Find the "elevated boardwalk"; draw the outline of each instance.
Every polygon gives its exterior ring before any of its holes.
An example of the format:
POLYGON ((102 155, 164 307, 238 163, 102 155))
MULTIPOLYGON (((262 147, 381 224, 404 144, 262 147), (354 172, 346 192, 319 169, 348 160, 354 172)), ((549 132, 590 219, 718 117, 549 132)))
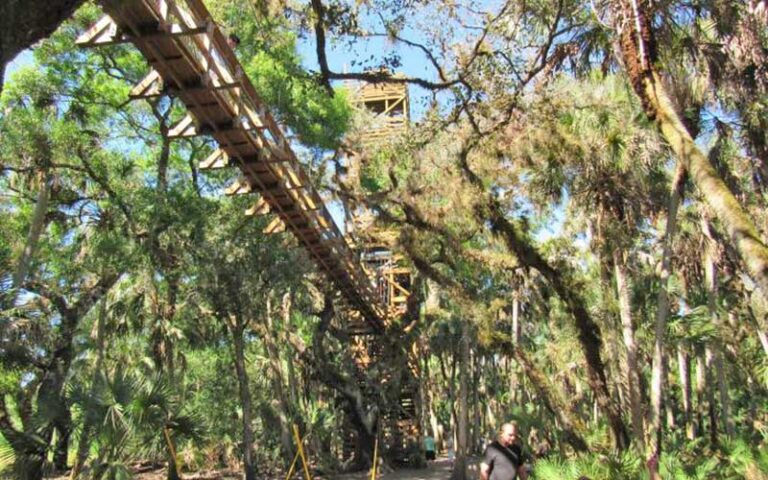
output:
POLYGON ((221 147, 199 166, 203 169, 237 166, 243 177, 227 189, 227 194, 258 193, 261 198, 246 214, 275 214, 274 219, 264 232, 271 233, 287 230, 292 232, 317 265, 341 291, 351 307, 360 314, 376 333, 383 331, 387 314, 355 254, 339 230, 285 137, 243 70, 226 38, 216 25, 201 0, 102 0, 101 4, 107 15, 77 40, 83 46, 98 46, 126 42, 134 44, 152 66, 152 72, 130 92, 133 98, 147 98, 171 93, 186 105, 190 114, 168 132, 173 139, 209 134, 221 147))

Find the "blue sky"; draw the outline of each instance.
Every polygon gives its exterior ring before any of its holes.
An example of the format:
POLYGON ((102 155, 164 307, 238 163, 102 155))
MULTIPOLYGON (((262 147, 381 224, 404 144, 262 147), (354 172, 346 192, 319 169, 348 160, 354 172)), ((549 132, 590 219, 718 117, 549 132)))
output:
POLYGON ((23 66, 29 65, 32 63, 33 59, 32 51, 28 49, 22 52, 10 63, 6 67, 5 75, 4 76, 4 80, 7 81, 13 73, 23 66))

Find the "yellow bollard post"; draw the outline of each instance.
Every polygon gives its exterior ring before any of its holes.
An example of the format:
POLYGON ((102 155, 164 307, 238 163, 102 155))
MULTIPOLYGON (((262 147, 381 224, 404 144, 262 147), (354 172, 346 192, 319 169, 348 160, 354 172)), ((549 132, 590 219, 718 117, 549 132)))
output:
POLYGON ((298 449, 291 464, 288 472, 286 476, 286 480, 290 479, 292 475, 297 461, 299 457, 299 452, 298 449))
POLYGON ((295 424, 293 424, 294 435, 297 443, 298 453, 301 457, 305 475, 305 480, 312 480, 309 472, 308 464, 305 453, 303 447, 303 443, 299 434, 298 426, 295 424))
POLYGON ((375 480, 376 479, 376 475, 378 460, 377 455, 378 457, 378 435, 375 440, 374 452, 373 463, 371 473, 371 480, 375 480))

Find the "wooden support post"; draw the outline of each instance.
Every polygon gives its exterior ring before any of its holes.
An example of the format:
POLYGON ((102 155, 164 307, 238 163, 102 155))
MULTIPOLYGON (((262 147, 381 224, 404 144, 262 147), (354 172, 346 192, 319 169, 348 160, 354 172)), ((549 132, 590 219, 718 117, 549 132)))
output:
POLYGON ((222 169, 230 166, 230 157, 221 149, 216 149, 213 153, 209 155, 206 159, 199 164, 199 170, 211 170, 222 169))
POLYGON ((245 194, 250 193, 253 191, 251 184, 246 179, 242 178, 237 180, 225 189, 225 195, 230 196, 241 194, 245 194))
POLYGON ((116 24, 109 15, 105 15, 86 31, 77 38, 76 43, 78 46, 87 48, 92 47, 96 47, 118 43, 118 29, 116 24))
POLYGON ((265 201, 263 197, 258 200, 256 204, 246 210, 245 215, 248 216, 260 216, 265 215, 270 213, 270 208, 269 204, 265 201))
POLYGON ((196 128, 193 117, 188 113, 183 119, 176 124, 169 130, 168 137, 169 139, 188 138, 198 136, 197 128, 196 128))
POLYGON ((163 86, 163 81, 161 76, 156 70, 152 69, 131 91, 128 96, 132 99, 146 99, 160 96, 162 94, 163 86))
POLYGON ((267 235, 284 232, 286 227, 285 224, 280 217, 275 217, 268 225, 262 232, 267 235))

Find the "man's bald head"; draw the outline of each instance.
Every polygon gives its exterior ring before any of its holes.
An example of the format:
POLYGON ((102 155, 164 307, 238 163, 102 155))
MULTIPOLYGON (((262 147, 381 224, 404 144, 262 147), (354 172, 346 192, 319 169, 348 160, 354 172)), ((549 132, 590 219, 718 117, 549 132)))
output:
POLYGON ((517 439, 518 435, 518 425, 514 422, 510 422, 503 424, 500 430, 499 439, 500 443, 505 446, 509 446, 513 444, 517 439))

